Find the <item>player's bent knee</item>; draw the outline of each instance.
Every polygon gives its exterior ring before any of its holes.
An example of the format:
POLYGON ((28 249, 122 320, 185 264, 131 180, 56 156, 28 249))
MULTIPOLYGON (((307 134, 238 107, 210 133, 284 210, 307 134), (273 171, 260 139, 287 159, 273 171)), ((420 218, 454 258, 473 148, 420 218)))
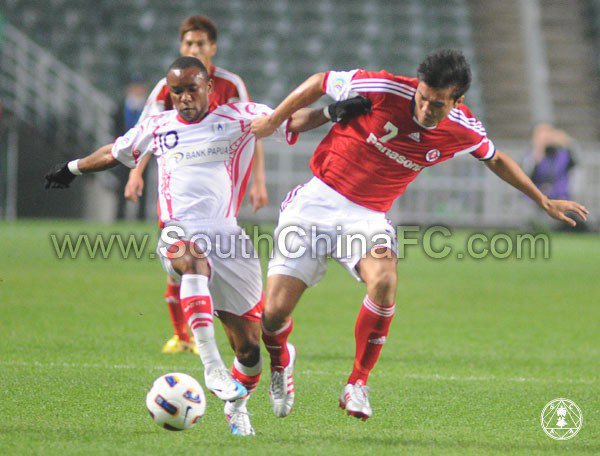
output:
POLYGON ((270 332, 275 332, 282 328, 285 325, 289 318, 290 314, 285 312, 283 308, 264 308, 262 316, 262 325, 264 329, 270 332))
POLYGON ((199 274, 208 276, 210 273, 210 268, 207 259, 203 257, 198 257, 189 252, 187 252, 179 258, 170 260, 174 269, 180 274, 199 274))
POLYGON ((248 367, 255 366, 259 362, 260 358, 260 346, 258 341, 254 342, 255 341, 250 342, 250 341, 238 347, 237 346, 235 351, 236 357, 241 364, 248 367))
POLYGON ((367 286, 373 287, 379 295, 387 295, 392 294, 395 292, 397 285, 397 275, 395 270, 381 270, 377 274, 373 274, 367 282, 367 286))

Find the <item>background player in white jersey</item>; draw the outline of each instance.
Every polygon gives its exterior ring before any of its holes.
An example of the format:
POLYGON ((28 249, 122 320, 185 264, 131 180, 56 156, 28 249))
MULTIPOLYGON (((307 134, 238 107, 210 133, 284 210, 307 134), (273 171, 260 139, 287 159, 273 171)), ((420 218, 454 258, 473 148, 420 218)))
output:
MULTIPOLYGON (((163 225, 158 251, 164 269, 173 277, 181 280, 182 309, 193 334, 203 364, 207 388, 225 401, 225 413, 233 435, 254 435, 246 407, 247 396, 257 385, 261 371, 260 346, 260 316, 262 308, 262 288, 260 264, 253 252, 251 244, 237 224, 236 217, 250 170, 255 138, 250 129, 250 120, 272 112, 267 106, 254 103, 234 103, 223 105, 208 114, 209 96, 212 83, 205 68, 198 59, 182 56, 171 65, 167 78, 175 109, 150 117, 111 144, 102 147, 87 157, 55 166, 46 176, 47 188, 66 188, 78 174, 104 170, 122 163, 133 168, 145 155, 154 154, 159 162, 159 200, 163 225), (225 368, 214 338, 213 311, 217 312, 236 355, 231 374, 225 368)), ((321 110, 301 110, 291 117, 286 126, 286 137, 293 138, 293 133, 317 127, 328 121, 321 110)), ((349 100, 331 105, 327 111, 343 117, 365 112, 364 104, 349 100)))
MULTIPOLYGON (((570 211, 585 220, 588 210, 576 202, 548 199, 510 157, 494 148, 481 124, 462 103, 471 79, 470 68, 461 52, 443 49, 430 55, 419 66, 418 79, 391 74, 385 71, 373 72, 361 70, 315 74, 298 87, 277 107, 272 115, 253 121, 252 131, 261 137, 266 136, 297 110, 314 102, 326 93, 339 101, 358 93, 368 98, 373 104, 373 113, 355 118, 346 125, 335 125, 317 148, 310 165, 315 176, 310 182, 290 193, 283 206, 279 221, 281 227, 296 224, 317 227, 320 233, 337 234, 336 227, 341 225, 343 233, 361 233, 371 242, 366 255, 352 251, 346 257, 334 247, 328 251, 292 258, 276 255, 269 265, 263 324, 263 340, 271 356, 271 397, 275 414, 284 417, 290 413, 294 400, 292 372, 297 350, 286 341, 292 329, 291 313, 306 288, 317 283, 325 273, 327 255, 333 256, 356 278, 365 282, 367 291, 355 327, 356 350, 353 369, 339 399, 340 406, 353 416, 367 420, 372 414, 366 383, 386 339, 394 312, 397 284, 395 234, 393 228, 386 222, 385 213, 413 179, 425 168, 468 152, 484 162, 491 171, 532 199, 552 217, 574 226, 576 222, 565 214, 570 211)), ((294 249, 304 245, 309 252, 312 244, 304 238, 286 238, 294 249)))
MULTIPOLYGON (((237 101, 248 102, 250 99, 243 80, 237 75, 213 64, 213 59, 217 52, 217 28, 213 21, 207 17, 198 15, 185 18, 179 26, 180 55, 194 57, 200 60, 209 72, 213 88, 209 95, 209 112, 223 104, 237 101)), ((174 335, 165 343, 162 349, 163 353, 176 353, 184 351, 196 352, 196 347, 189 337, 186 321, 180 306, 180 282, 167 275, 167 286, 165 292, 165 298, 174 331, 174 335)), ((253 210, 257 211, 268 203, 264 169, 264 157, 261 142, 256 141, 252 170, 252 177, 248 194, 253 210)), ((142 122, 148 117, 173 108, 166 79, 162 78, 156 85, 149 96, 138 123, 142 122)), ((130 171, 129 178, 124 191, 125 197, 136 203, 142 194, 144 184, 143 173, 151 157, 149 154, 141 160, 137 167, 130 171)))

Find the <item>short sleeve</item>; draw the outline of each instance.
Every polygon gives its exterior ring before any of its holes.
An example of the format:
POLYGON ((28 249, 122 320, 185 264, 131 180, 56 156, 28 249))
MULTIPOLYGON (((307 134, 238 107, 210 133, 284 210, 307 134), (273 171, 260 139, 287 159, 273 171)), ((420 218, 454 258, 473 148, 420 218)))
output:
POLYGON ((230 120, 252 120, 261 116, 270 115, 273 111, 271 108, 263 104, 252 102, 236 102, 234 103, 229 103, 221 105, 212 113, 215 115, 230 120))
POLYGON ((323 85, 323 92, 330 96, 332 98, 337 101, 345 100, 357 95, 357 94, 351 91, 351 82, 358 69, 348 71, 330 71, 326 73, 323 85))
POLYGON ((448 115, 447 119, 452 123, 455 138, 460 138, 459 142, 463 148, 454 154, 457 155, 469 154, 478 159, 485 161, 493 158, 496 150, 494 143, 488 138, 484 125, 472 113, 468 107, 463 104, 458 108, 453 108, 448 115))
POLYGON ((490 160, 494 156, 496 151, 494 143, 490 139, 486 137, 481 142, 477 144, 476 149, 469 153, 480 160, 485 161, 490 160))
MULTIPOLYGON (((269 115, 273 113, 273 109, 266 105, 258 103, 251 102, 249 103, 238 103, 234 104, 244 113, 244 118, 251 120, 261 116, 269 115)), ((289 124, 290 120, 288 120, 278 127, 273 136, 278 141, 284 141, 291 145, 295 144, 300 134, 289 131, 289 124)))
POLYGON ((153 137, 149 126, 149 122, 146 121, 141 124, 136 126, 131 129, 124 135, 116 139, 113 145, 112 152, 113 157, 130 168, 135 168, 139 162, 140 158, 145 155, 153 152, 153 137))

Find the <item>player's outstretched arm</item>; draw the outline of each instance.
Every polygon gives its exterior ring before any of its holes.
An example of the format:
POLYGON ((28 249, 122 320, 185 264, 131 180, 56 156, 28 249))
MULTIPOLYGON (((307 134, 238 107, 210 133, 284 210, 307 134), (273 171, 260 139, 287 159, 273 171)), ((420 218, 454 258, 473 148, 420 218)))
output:
POLYGON ((121 163, 113 157, 112 152, 113 144, 107 144, 84 158, 54 165, 45 176, 46 183, 44 188, 68 188, 77 175, 94 172, 102 171, 113 167, 121 163))
POLYGON ((124 189, 124 194, 125 198, 135 203, 143 194, 144 182, 143 174, 151 158, 151 155, 144 155, 139 161, 137 167, 130 170, 129 177, 124 189))
POLYGON ((566 223, 573 227, 576 226, 576 221, 566 215, 566 212, 571 212, 577 214, 581 219, 585 221, 589 212, 584 206, 573 201, 559 200, 550 199, 540 191, 532 181, 512 158, 498 150, 492 158, 485 162, 489 169, 502 179, 528 196, 547 212, 549 216, 566 223))
POLYGON ((370 100, 362 96, 358 96, 344 100, 335 102, 322 109, 317 109, 303 108, 294 113, 291 117, 287 127, 290 132, 298 133, 314 129, 330 121, 334 123, 341 122, 346 122, 354 118, 372 111, 372 104, 370 100))
POLYGON ((293 114, 300 109, 310 105, 319 99, 324 93, 322 89, 325 73, 318 73, 311 76, 290 93, 277 107, 271 115, 258 118, 252 121, 251 128, 252 133, 259 138, 272 135, 279 126, 293 114))
POLYGON ((293 114, 290 118, 287 128, 290 132, 299 133, 311 130, 319 127, 329 122, 329 120, 324 113, 323 109, 302 108, 293 114))

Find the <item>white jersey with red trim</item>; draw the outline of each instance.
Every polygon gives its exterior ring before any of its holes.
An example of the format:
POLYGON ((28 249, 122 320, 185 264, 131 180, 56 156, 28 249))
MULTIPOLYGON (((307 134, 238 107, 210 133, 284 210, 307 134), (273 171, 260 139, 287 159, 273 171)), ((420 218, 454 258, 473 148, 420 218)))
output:
POLYGON ((159 202, 161 222, 235 219, 244 195, 250 172, 256 137, 250 133, 250 121, 258 116, 271 114, 272 109, 262 104, 238 102, 220 106, 196 123, 187 123, 173 110, 150 117, 117 139, 113 145, 112 154, 119 161, 131 168, 135 167, 143 155, 153 154, 157 157, 159 173, 159 202))
POLYGON ((410 182, 425 168, 463 154, 469 153, 480 160, 490 159, 495 153, 494 145, 487 137, 484 127, 464 104, 452 109, 448 116, 434 128, 425 128, 417 122, 413 115, 413 101, 418 83, 417 79, 391 74, 385 71, 373 72, 362 70, 328 72, 322 90, 336 100, 342 100, 361 94, 372 101, 372 113, 357 117, 346 123, 336 123, 317 148, 309 164, 314 175, 348 199, 367 208, 384 212, 390 208, 394 200, 402 194, 410 182))

